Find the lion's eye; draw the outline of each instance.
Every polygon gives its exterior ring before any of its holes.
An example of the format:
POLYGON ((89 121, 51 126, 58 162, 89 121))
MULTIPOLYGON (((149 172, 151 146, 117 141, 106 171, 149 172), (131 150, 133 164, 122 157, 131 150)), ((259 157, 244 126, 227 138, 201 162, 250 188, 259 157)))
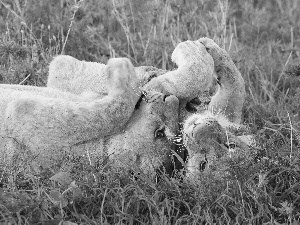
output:
POLYGON ((162 138, 166 136, 165 133, 165 128, 163 127, 161 128, 157 128, 159 129, 155 130, 154 136, 156 137, 154 138, 162 138))
POLYGON ((231 142, 223 144, 227 147, 225 148, 231 149, 235 149, 236 147, 236 143, 234 142, 231 142))
POLYGON ((220 85, 221 85, 219 76, 217 79, 217 84, 220 85))
POLYGON ((236 148, 236 144, 234 143, 229 143, 229 148, 231 149, 235 149, 236 148))
POLYGON ((210 49, 206 47, 206 48, 207 53, 210 49))

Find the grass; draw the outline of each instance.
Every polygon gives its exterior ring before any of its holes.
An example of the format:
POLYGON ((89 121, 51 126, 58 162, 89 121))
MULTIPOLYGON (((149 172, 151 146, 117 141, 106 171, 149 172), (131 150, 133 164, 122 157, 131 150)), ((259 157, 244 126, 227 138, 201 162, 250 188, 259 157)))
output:
POLYGON ((5 224, 182 224, 299 224, 300 219, 299 116, 300 98, 298 72, 300 35, 298 10, 299 4, 297 0, 277 1, 205 1, 153 1, 121 0, 105 1, 87 0, 74 3, 70 1, 42 1, 38 4, 32 0, 22 1, 10 1, 0 0, 0 30, 0 82, 44 86, 46 82, 48 65, 52 57, 63 52, 80 59, 105 62, 110 57, 129 57, 135 65, 150 65, 166 69, 172 69, 173 65, 170 59, 171 52, 178 43, 187 39, 194 40, 204 36, 212 38, 228 51, 245 79, 247 95, 243 113, 243 120, 256 137, 257 146, 246 157, 242 155, 232 159, 224 159, 213 170, 194 180, 169 178, 163 177, 158 185, 142 174, 136 179, 122 171, 114 171, 113 168, 91 164, 87 158, 67 156, 54 162, 52 168, 41 168, 34 172, 24 160, 13 169, 4 167, 0 168, 0 223, 5 224), (59 167, 63 161, 68 161, 70 166, 69 173, 59 173, 59 167), (8 186, 11 173, 15 179, 14 185, 8 186))

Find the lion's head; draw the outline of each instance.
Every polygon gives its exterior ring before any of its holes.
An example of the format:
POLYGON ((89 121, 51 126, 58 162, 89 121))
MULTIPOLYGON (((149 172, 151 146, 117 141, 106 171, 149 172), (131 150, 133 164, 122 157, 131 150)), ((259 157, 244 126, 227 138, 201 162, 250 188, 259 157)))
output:
POLYGON ((108 155, 112 162, 114 160, 114 165, 129 168, 133 170, 138 170, 140 169, 146 173, 155 174, 155 170, 159 168, 163 164, 167 166, 169 157, 172 140, 178 132, 178 112, 179 102, 176 96, 173 95, 169 96, 156 92, 154 98, 149 97, 153 102, 147 102, 143 100, 137 108, 126 126, 122 131, 114 135, 107 137, 105 141, 105 147, 108 155))
POLYGON ((238 133, 244 133, 245 128, 229 122, 226 118, 217 118, 213 115, 207 112, 204 114, 195 115, 188 118, 184 125, 183 132, 183 141, 187 149, 189 154, 186 167, 187 167, 188 176, 198 175, 208 170, 212 167, 216 167, 220 159, 228 157, 234 157, 242 152, 249 152, 249 146, 252 144, 252 140, 246 135, 238 135, 238 133))

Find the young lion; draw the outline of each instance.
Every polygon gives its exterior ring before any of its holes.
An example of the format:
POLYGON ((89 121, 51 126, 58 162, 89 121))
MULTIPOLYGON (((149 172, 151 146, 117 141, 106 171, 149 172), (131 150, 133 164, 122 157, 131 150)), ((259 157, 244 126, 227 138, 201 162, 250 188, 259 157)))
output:
POLYGON ((123 58, 109 60, 107 67, 108 81, 109 90, 108 95, 102 98, 93 93, 79 95, 63 92, 57 89, 23 87, 12 85, 4 85, 0 86, 0 102, 1 114, 0 118, 1 124, 0 131, 1 143, 0 150, 3 151, 5 147, 12 155, 15 148, 7 147, 9 143, 21 144, 34 152, 43 152, 52 149, 60 149, 64 147, 69 147, 92 139, 109 135, 114 133, 123 128, 132 114, 137 102, 140 97, 140 93, 136 92, 138 85, 138 80, 135 74, 134 67, 128 59, 123 58))
POLYGON ((87 95, 76 95, 49 88, 25 87, 18 85, 3 85, 0 89, 0 104, 3 111, 1 119, 1 156, 3 161, 6 155, 9 159, 24 152, 29 152, 29 159, 34 159, 34 164, 50 166, 52 162, 68 154, 82 155, 88 152, 94 162, 97 157, 108 158, 108 164, 112 164, 113 168, 121 167, 133 170, 141 170, 153 176, 156 169, 169 160, 171 141, 178 129, 178 100, 174 95, 168 96, 156 92, 148 93, 145 100, 136 104, 139 97, 135 91, 139 83, 135 76, 133 68, 128 59, 111 59, 106 68, 110 87, 108 95, 104 98, 93 96, 90 100, 87 95))
POLYGON ((215 70, 217 75, 218 85, 218 90, 212 98, 207 111, 190 116, 185 122, 183 131, 184 135, 184 142, 188 150, 189 156, 187 167, 190 175, 199 174, 204 168, 206 165, 206 168, 215 163, 220 158, 229 154, 229 151, 234 149, 238 152, 248 149, 247 143, 243 141, 244 136, 237 136, 233 133, 238 130, 242 131, 242 126, 240 125, 242 109, 245 98, 245 88, 243 78, 226 51, 218 46, 214 41, 208 38, 202 38, 198 41, 203 44, 214 60, 215 70))
MULTIPOLYGON (((58 89, 76 94, 80 94, 86 91, 92 91, 102 96, 106 96, 110 88, 107 84, 107 72, 106 74, 107 65, 101 63, 93 62, 81 61, 71 56, 67 55, 60 55, 55 57, 52 61, 49 66, 49 74, 47 82, 47 87, 52 88, 58 89)), ((160 75, 166 72, 166 71, 158 69, 154 67, 148 66, 143 66, 139 67, 134 68, 136 76, 139 82, 139 84, 136 91, 139 92, 139 89, 152 78, 160 75)))

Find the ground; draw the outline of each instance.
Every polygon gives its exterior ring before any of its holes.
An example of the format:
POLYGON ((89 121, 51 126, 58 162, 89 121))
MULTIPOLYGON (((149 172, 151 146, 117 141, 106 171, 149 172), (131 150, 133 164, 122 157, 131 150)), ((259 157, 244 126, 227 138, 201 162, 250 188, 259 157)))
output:
POLYGON ((226 160, 211 174, 205 174, 194 180, 186 180, 184 176, 176 179, 163 178, 158 184, 141 174, 133 176, 122 171, 112 171, 105 161, 90 165, 88 154, 77 158, 68 154, 54 162, 52 168, 41 168, 39 173, 32 174, 28 165, 17 168, 0 167, 0 222, 5 224, 58 224, 63 221, 67 224, 133 224, 286 224, 299 224, 300 206, 298 185, 300 180, 299 159, 299 81, 297 77, 289 77, 282 73, 291 64, 299 63, 299 47, 300 41, 298 17, 299 1, 294 0, 280 1, 224 1, 192 0, 156 1, 116 0, 111 2, 94 0, 88 1, 84 0, 76 5, 70 1, 43 1, 39 4, 34 4, 34 0, 22 1, 2 0, 0 4, 0 32, 0 81, 4 83, 18 83, 44 86, 47 78, 47 66, 55 54, 65 53, 82 60, 101 61, 105 63, 108 57, 129 57, 135 66, 146 65, 167 69, 174 69, 170 57, 174 48, 180 41, 195 40, 201 37, 208 37, 213 39, 229 53, 245 80, 247 95, 243 110, 243 122, 254 133, 258 146, 253 149, 254 155, 244 160, 226 160), (62 160, 70 162, 71 174, 60 174, 57 170, 62 160), (9 186, 8 175, 15 176, 16 183, 9 186))

